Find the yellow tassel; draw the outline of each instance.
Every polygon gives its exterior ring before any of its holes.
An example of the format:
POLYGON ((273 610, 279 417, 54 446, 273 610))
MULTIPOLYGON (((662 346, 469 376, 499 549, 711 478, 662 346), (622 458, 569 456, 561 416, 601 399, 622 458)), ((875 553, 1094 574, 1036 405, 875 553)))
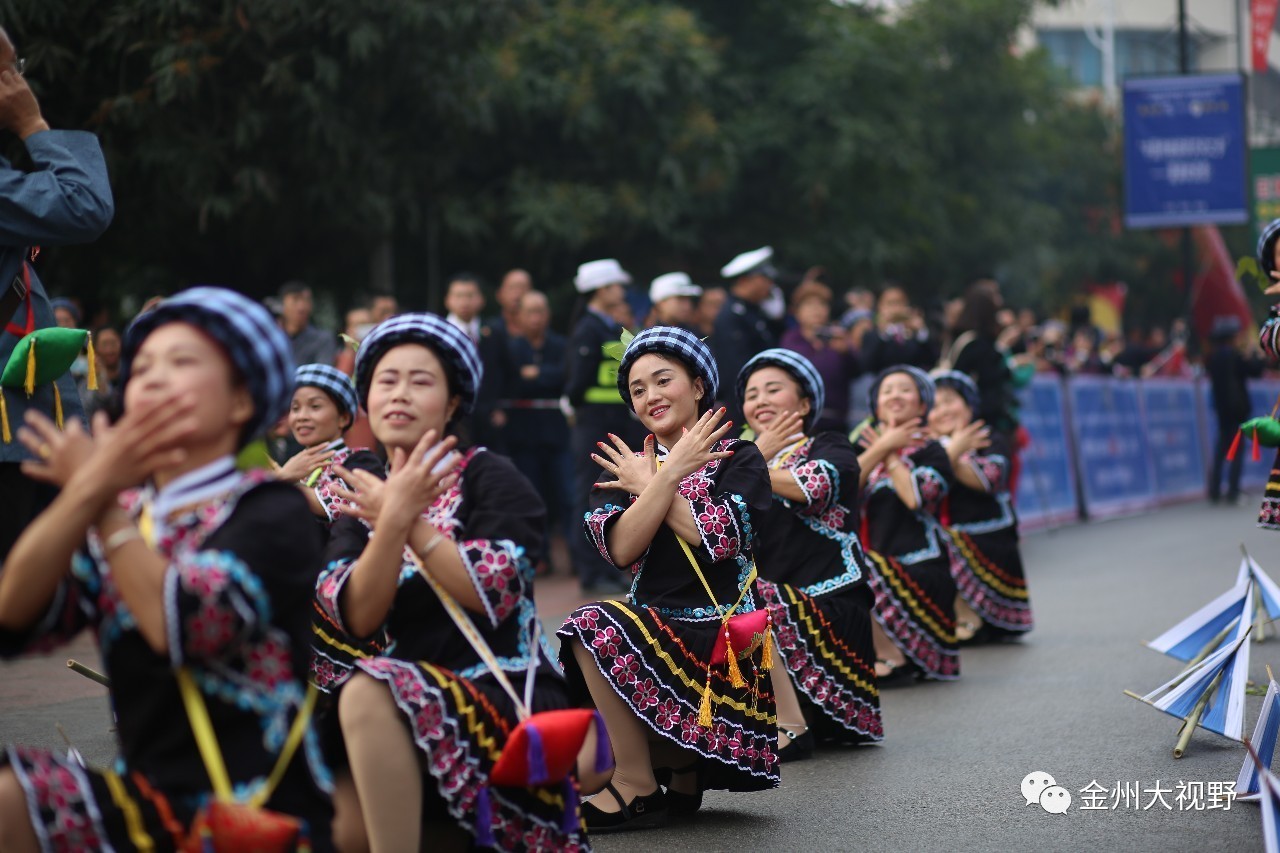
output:
POLYGON ((87 389, 94 391, 99 390, 96 366, 96 356, 91 332, 87 337, 88 342, 87 347, 88 371, 87 378, 87 389))
POLYGON ((746 683, 742 675, 738 662, 737 656, 732 648, 729 638, 729 632, 727 626, 725 627, 726 651, 726 657, 729 681, 733 687, 738 688, 746 687, 746 683))
POLYGON ((0 390, 0 437, 2 437, 4 443, 10 443, 12 440, 7 410, 4 395, 2 390, 0 390))
POLYGON ((773 646, 772 635, 773 627, 771 613, 767 620, 765 636, 762 645, 762 660, 761 669, 766 672, 770 671, 772 667, 773 646))
POLYGON ((63 419, 63 410, 60 392, 55 380, 53 384, 55 409, 55 422, 58 429, 62 429, 64 424, 63 419))
POLYGON ((697 720, 700 727, 705 728, 710 728, 712 724, 711 685, 711 671, 709 666, 708 669, 707 679, 700 706, 697 720))
POLYGON ((36 343, 33 338, 28 349, 26 375, 24 389, 29 398, 34 393, 36 372, 37 367, 36 358, 36 343))

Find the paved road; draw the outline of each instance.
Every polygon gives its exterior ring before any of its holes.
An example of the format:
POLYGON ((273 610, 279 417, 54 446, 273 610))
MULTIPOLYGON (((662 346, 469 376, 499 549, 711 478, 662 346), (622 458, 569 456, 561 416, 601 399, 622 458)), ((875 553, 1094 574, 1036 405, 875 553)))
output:
MULTIPOLYGON (((878 747, 820 753, 813 761, 785 766, 781 790, 749 795, 710 793, 696 822, 659 831, 599 837, 595 846, 603 853, 638 851, 816 850, 1096 850, 1261 850, 1258 807, 1234 803, 1229 811, 1180 811, 1172 793, 1163 796, 1173 808, 1082 810, 1080 790, 1094 780, 1111 790, 1120 781, 1176 789, 1177 782, 1233 782, 1244 754, 1241 745, 1199 731, 1184 759, 1171 758, 1177 722, 1122 695, 1123 688, 1146 692, 1175 674, 1179 664, 1140 645, 1230 586, 1239 562, 1238 543, 1244 542, 1273 577, 1280 581, 1280 536, 1253 528, 1253 508, 1222 509, 1196 503, 1144 517, 1075 527, 1027 538, 1024 549, 1039 628, 1021 646, 981 648, 964 652, 962 681, 887 692, 884 697, 886 741, 878 747), (1024 804, 1019 783, 1031 771, 1047 771, 1074 795, 1071 810, 1058 816, 1024 804)), ((96 688, 62 669, 63 656, 0 667, 0 740, 57 745, 54 721, 61 721, 90 761, 104 762, 112 752, 102 702, 96 688)), ((565 584, 550 584, 540 597, 550 623, 573 606, 572 591, 565 584)), ((1280 671, 1280 640, 1253 645, 1252 678, 1265 681, 1264 663, 1280 671)), ((1245 732, 1251 730, 1261 699, 1249 696, 1245 732)))

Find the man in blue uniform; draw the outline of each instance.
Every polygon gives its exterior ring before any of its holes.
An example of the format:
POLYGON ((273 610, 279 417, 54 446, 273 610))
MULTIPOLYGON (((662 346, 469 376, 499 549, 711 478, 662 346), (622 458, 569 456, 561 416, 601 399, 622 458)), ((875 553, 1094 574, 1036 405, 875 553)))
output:
MULTIPOLYGON (((619 436, 633 448, 640 448, 645 432, 619 394, 616 381, 618 361, 607 356, 601 347, 620 338, 623 329, 615 319, 625 299, 625 288, 632 278, 613 258, 582 263, 575 278, 575 288, 587 300, 585 309, 574 328, 569 342, 565 393, 574 409, 574 425, 571 432, 570 449, 574 473, 573 496, 574 518, 580 521, 588 511, 592 488, 601 471, 591 457, 598 441, 607 441, 609 432, 619 436)), ((595 592, 618 592, 627 587, 618 571, 601 556, 580 528, 569 541, 575 571, 584 589, 595 592)))
MULTIPOLYGON (((91 242, 103 233, 113 218, 114 206, 103 154, 95 136, 85 131, 51 131, 22 73, 24 64, 6 32, 0 29, 0 127, 21 138, 36 168, 24 173, 0 157, 0 316, 0 367, 7 362, 17 342, 30 331, 55 325, 53 310, 32 263, 41 247, 91 242)), ((0 513, 0 561, 23 529, 52 499, 52 492, 22 475, 18 463, 31 457, 15 437, 11 442, 0 442, 0 494, 4 494, 4 511, 0 513)), ((15 433, 29 407, 52 415, 54 396, 52 385, 38 386, 30 399, 23 393, 10 393, 6 398, 9 419, 15 433)), ((84 418, 79 395, 69 373, 57 379, 65 418, 84 418)))
MULTIPOLYGON (((708 342, 716 359, 721 376, 735 377, 749 359, 763 350, 776 347, 780 330, 775 327, 762 307, 774 289, 777 273, 772 264, 773 249, 767 246, 737 256, 722 268, 721 275, 732 282, 729 294, 715 321, 713 334, 708 342)), ((721 395, 735 425, 744 424, 740 402, 730 387, 722 390, 721 395)))

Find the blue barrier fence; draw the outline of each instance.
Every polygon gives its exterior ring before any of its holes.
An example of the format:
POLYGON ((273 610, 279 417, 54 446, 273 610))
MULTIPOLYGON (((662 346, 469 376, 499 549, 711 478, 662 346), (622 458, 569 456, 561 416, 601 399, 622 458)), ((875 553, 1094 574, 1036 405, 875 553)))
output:
MULTIPOLYGON (((1079 520, 1082 513, 1091 518, 1108 518, 1138 512, 1169 503, 1204 498, 1217 440, 1217 422, 1208 381, 1197 379, 1118 379, 1107 377, 1075 377, 1063 380, 1053 376, 1037 376, 1020 392, 1022 421, 1031 438, 1022 455, 1022 470, 1016 497, 1023 528, 1030 530, 1079 520)), ((1239 450, 1244 458, 1243 489, 1259 500, 1276 452, 1263 447, 1260 460, 1252 460, 1247 440, 1239 450)), ((1280 380, 1260 380, 1249 384, 1254 415, 1269 414, 1280 395, 1280 380)))

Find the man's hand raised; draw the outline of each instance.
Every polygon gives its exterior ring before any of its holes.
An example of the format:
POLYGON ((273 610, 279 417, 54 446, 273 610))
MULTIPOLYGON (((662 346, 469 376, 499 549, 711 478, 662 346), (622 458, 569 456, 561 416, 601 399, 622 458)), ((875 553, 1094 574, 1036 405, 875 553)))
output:
POLYGON ((44 120, 38 103, 26 80, 13 69, 5 69, 0 72, 0 126, 10 130, 24 140, 34 133, 49 129, 49 125, 44 120))

